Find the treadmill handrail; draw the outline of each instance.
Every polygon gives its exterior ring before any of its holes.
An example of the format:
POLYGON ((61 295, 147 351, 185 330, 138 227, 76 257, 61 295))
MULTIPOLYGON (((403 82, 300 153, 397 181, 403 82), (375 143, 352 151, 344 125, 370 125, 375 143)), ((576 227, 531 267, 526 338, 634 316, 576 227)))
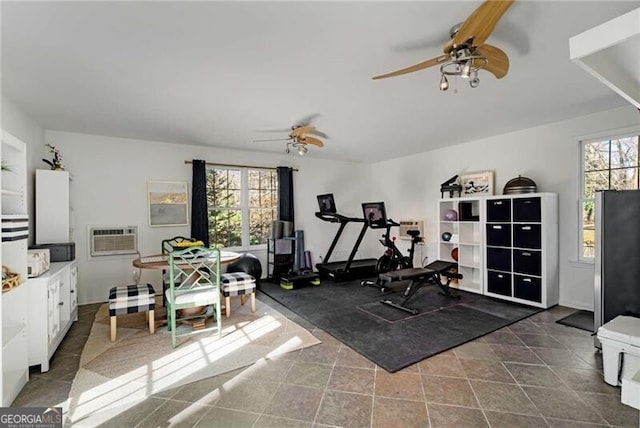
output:
POLYGON ((353 217, 349 217, 336 213, 324 212, 326 213, 320 212, 315 212, 315 216, 324 221, 335 223, 361 222, 366 222, 366 220, 362 218, 353 217))

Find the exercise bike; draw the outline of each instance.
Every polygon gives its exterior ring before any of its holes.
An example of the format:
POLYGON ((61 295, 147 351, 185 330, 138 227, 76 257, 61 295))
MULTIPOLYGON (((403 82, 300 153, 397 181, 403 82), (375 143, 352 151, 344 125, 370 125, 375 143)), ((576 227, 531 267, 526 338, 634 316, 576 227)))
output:
POLYGON ((395 243, 395 237, 391 237, 391 227, 400 227, 399 223, 387 218, 385 212, 383 203, 376 204, 363 204, 363 209, 370 228, 374 229, 379 228, 387 229, 379 241, 386 249, 383 255, 377 260, 375 272, 378 277, 377 281, 367 280, 360 281, 362 286, 371 286, 380 288, 383 293, 390 291, 384 284, 379 275, 382 273, 404 269, 413 268, 413 261, 415 249, 415 245, 423 241, 419 230, 410 230, 406 232, 411 238, 411 245, 408 256, 404 256, 397 247, 395 243))
POLYGON ((413 259, 416 244, 422 242, 422 238, 419 230, 408 230, 407 233, 411 238, 411 245, 408 256, 403 256, 395 243, 396 237, 391 237, 390 231, 391 227, 401 226, 391 219, 387 219, 386 232, 379 241, 386 249, 383 255, 377 260, 376 267, 376 274, 378 274, 402 269, 413 268, 413 259))

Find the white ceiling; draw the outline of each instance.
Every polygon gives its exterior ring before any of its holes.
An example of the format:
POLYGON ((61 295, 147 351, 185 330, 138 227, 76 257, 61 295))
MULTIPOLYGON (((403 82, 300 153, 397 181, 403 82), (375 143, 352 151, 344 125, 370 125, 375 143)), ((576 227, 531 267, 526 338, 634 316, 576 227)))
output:
POLYGON ((285 142, 252 142, 259 138, 273 138, 281 135, 258 130, 286 128, 308 114, 320 113, 314 124, 330 136, 324 149, 311 148, 308 156, 364 162, 374 162, 477 139, 625 105, 624 100, 569 60, 569 38, 640 6, 640 1, 515 1, 487 42, 505 50, 511 59, 510 73, 501 81, 482 71, 480 87, 472 89, 461 80, 447 92, 438 91, 439 74, 436 68, 374 82, 372 76, 411 65, 441 54, 451 26, 462 21, 479 5, 480 1, 337 2, 238 2, 17 2, 1 1, 2 92, 46 129, 268 152, 282 152, 285 142))

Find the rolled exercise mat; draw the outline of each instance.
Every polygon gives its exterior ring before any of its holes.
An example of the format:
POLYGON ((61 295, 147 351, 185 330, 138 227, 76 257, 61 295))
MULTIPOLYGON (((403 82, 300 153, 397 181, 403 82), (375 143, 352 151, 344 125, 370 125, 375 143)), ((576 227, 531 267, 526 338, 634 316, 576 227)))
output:
POLYGON ((305 250, 304 253, 305 267, 303 267, 307 270, 312 270, 313 268, 310 251, 305 250))
POLYGON ((295 230, 295 246, 294 271, 298 272, 304 269, 305 260, 304 255, 304 232, 301 230, 295 230))

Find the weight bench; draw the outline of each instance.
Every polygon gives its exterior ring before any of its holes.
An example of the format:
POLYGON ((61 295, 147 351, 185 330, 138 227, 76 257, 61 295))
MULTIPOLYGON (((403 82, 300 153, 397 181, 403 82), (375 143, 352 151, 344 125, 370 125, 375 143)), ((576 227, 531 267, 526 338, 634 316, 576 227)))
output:
POLYGON ((460 296, 451 291, 450 283, 454 279, 463 279, 462 275, 456 272, 452 272, 452 269, 457 267, 456 263, 441 261, 435 261, 423 268, 413 268, 405 269, 383 273, 379 275, 380 280, 385 284, 406 280, 410 280, 399 301, 395 302, 389 299, 380 301, 381 303, 410 313, 414 315, 420 312, 416 309, 407 307, 406 304, 416 293, 421 287, 435 283, 441 288, 440 294, 454 298, 460 298, 460 296), (446 283, 442 284, 442 277, 446 277, 446 283))

